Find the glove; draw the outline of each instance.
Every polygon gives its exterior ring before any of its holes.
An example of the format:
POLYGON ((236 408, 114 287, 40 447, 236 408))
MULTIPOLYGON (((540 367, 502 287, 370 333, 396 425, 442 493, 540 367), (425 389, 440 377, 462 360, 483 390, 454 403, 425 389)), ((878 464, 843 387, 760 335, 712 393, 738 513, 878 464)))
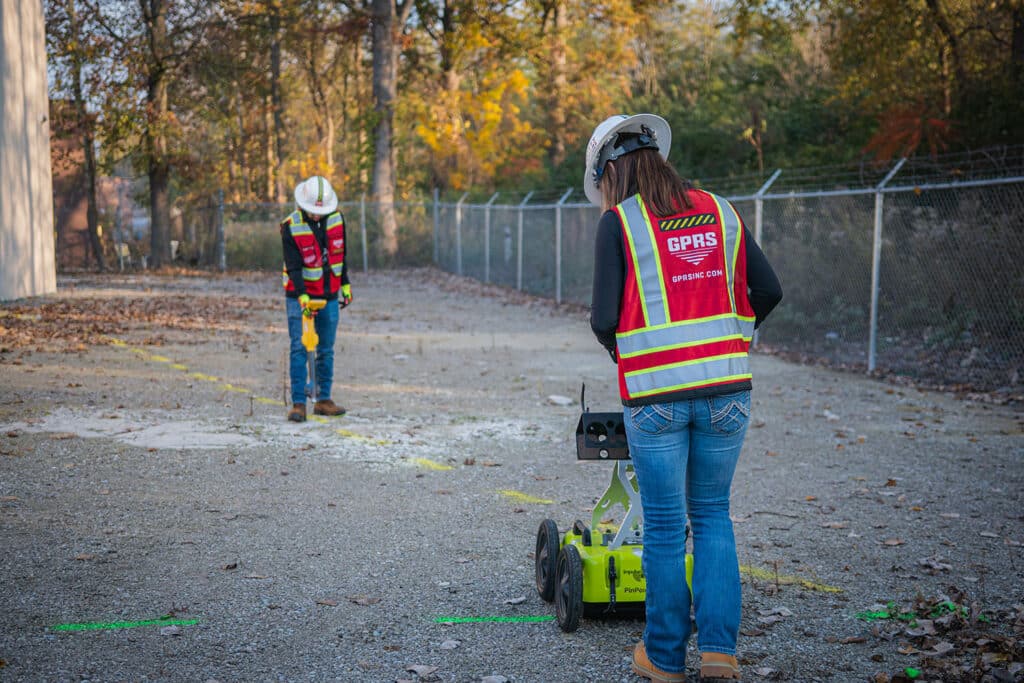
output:
POLYGON ((298 301, 300 305, 302 310, 302 314, 306 317, 311 317, 311 312, 309 308, 309 302, 310 298, 309 295, 304 293, 298 297, 298 301))
POLYGON ((342 299, 342 303, 343 307, 348 305, 352 302, 351 285, 349 284, 343 284, 341 288, 342 299))

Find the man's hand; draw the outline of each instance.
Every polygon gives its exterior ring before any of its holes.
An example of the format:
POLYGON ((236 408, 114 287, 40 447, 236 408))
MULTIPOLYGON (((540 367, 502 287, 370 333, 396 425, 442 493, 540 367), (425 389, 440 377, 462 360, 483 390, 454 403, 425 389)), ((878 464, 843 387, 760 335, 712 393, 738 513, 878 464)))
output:
POLYGON ((351 285, 349 284, 343 284, 341 288, 342 300, 342 305, 343 307, 348 305, 352 302, 351 285))
POLYGON ((298 297, 298 301, 301 307, 303 316, 311 318, 312 314, 309 308, 309 303, 310 299, 309 295, 304 293, 298 297))

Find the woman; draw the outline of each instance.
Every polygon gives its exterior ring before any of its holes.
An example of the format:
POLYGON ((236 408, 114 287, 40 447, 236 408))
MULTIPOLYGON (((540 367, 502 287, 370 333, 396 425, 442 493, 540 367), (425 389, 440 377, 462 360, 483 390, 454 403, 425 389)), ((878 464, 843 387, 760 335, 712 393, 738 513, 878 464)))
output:
POLYGON ((693 600, 703 681, 740 680, 736 651, 741 609, 740 575, 729 508, 730 487, 749 419, 751 378, 747 353, 753 331, 781 299, 781 288, 773 271, 729 201, 692 187, 667 162, 672 133, 665 119, 651 114, 610 117, 596 128, 588 144, 584 185, 588 199, 605 210, 598 226, 591 320, 592 330, 617 364, 627 437, 640 491, 644 520, 643 570, 646 577, 646 628, 633 653, 633 670, 640 676, 659 682, 685 681, 685 655, 691 628, 691 594, 685 582, 685 530, 688 517, 693 535, 693 600))

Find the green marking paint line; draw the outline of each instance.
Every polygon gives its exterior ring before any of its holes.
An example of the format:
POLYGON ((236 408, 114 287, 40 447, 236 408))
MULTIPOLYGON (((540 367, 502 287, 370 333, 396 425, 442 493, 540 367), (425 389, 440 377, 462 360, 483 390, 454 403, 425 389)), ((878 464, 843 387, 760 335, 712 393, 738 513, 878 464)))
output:
POLYGON ((188 367, 182 364, 178 363, 173 363, 169 365, 172 368, 181 371, 187 371, 188 367))
POLYGON ((50 631, 75 631, 98 630, 106 630, 132 628, 148 626, 193 625, 199 623, 201 619, 184 619, 160 618, 147 620, 133 621, 95 622, 59 624, 50 627, 50 631))
POLYGON ((437 471, 453 470, 452 466, 447 465, 435 462, 426 458, 418 457, 410 459, 412 462, 425 468, 437 471))
POLYGON ((755 567, 748 565, 740 565, 740 572, 754 578, 769 581, 777 581, 781 584, 794 585, 798 585, 809 590, 830 593, 839 593, 844 592, 842 588, 819 583, 797 576, 777 574, 771 570, 755 567))
POLYGON ((549 505, 547 504, 552 504, 556 501, 534 497, 522 492, 508 489, 503 489, 498 491, 498 492, 507 497, 527 503, 540 504, 549 505))
POLYGON ((285 405, 283 401, 262 397, 254 397, 254 399, 257 403, 273 405, 277 406, 281 406, 285 405))
POLYGON ((149 359, 155 362, 166 363, 171 363, 171 359, 164 356, 156 355, 151 355, 149 359))
POLYGON ((490 616, 468 617, 450 617, 444 616, 434 618, 435 623, 455 624, 464 623, 536 623, 553 621, 556 616, 548 615, 527 615, 525 616, 490 616))

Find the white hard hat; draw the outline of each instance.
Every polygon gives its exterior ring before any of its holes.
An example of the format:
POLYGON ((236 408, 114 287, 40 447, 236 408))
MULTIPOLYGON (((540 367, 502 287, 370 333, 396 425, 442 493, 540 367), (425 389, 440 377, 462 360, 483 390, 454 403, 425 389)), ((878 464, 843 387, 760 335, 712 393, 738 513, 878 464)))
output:
POLYGON ((586 164, 583 182, 585 194, 592 204, 602 206, 602 197, 598 185, 600 178, 598 164, 602 173, 605 163, 637 149, 648 148, 656 148, 663 159, 667 159, 671 143, 671 130, 669 124, 662 117, 652 114, 645 113, 633 115, 620 114, 608 118, 595 128, 587 146, 585 159, 586 164), (618 134, 623 132, 634 133, 649 137, 639 144, 634 143, 624 148, 608 144, 614 142, 618 134))
POLYGON ((295 190, 295 200, 298 206, 308 213, 323 216, 335 211, 338 204, 338 198, 329 181, 321 176, 313 176, 298 184, 295 190))

